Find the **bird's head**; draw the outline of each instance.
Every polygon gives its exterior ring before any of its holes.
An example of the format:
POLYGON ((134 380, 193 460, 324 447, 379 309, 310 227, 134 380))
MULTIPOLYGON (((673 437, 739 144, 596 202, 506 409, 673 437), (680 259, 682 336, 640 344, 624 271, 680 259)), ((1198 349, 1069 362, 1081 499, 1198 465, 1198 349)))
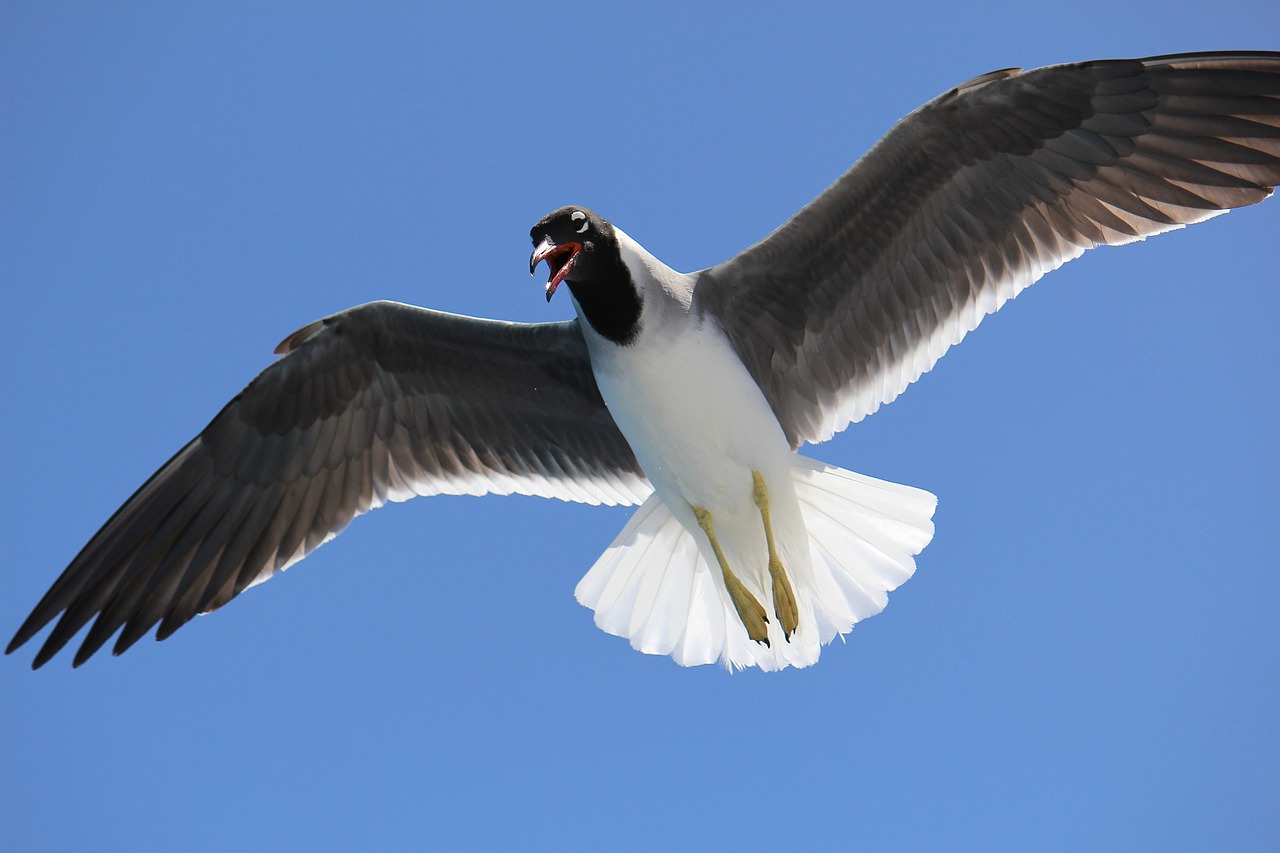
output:
POLYGON ((597 255, 613 237, 613 227, 608 221, 586 208, 567 205, 545 216, 531 229, 530 235, 535 248, 530 259, 530 273, 534 275, 537 265, 546 260, 551 274, 545 288, 548 302, 562 281, 584 281, 591 278, 597 255))

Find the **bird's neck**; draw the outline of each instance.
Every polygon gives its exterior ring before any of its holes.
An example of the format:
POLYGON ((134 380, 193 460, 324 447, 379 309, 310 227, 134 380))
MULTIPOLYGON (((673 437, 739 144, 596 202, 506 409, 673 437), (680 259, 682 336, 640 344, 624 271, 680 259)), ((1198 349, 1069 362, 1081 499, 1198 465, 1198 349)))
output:
POLYGON ((617 242, 603 251, 597 252, 592 265, 591 278, 580 281, 566 280, 582 318, 602 337, 619 346, 624 346, 633 342, 640 332, 643 303, 640 286, 624 259, 617 242))

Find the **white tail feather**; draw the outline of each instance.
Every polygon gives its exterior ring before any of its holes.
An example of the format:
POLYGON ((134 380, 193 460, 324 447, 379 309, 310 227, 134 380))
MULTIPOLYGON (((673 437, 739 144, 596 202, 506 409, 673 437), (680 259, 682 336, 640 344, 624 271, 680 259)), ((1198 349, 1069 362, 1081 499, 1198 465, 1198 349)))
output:
POLYGON ((656 494, 650 496, 574 590, 578 602, 594 610, 596 624, 610 634, 629 638, 633 647, 645 653, 670 655, 684 667, 720 661, 731 669, 756 665, 769 670, 816 663, 821 645, 850 630, 856 622, 882 611, 889 592, 909 578, 915 570, 914 557, 931 541, 936 498, 928 492, 871 478, 796 455, 792 465, 794 485, 809 539, 811 571, 791 571, 802 623, 789 642, 781 637, 771 619, 770 647, 751 641, 723 591, 718 567, 712 571, 691 533, 682 526, 656 494))

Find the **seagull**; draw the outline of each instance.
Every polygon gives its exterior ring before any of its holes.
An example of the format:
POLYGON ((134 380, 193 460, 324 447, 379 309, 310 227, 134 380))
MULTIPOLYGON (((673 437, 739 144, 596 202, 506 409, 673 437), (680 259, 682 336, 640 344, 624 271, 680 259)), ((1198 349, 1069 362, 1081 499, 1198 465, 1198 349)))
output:
POLYGON ((130 497, 86 545, 32 611, 6 650, 10 654, 57 619, 33 662, 39 668, 93 621, 72 662, 78 667, 115 635, 118 655, 155 627, 158 640, 299 561, 371 508, 419 495, 512 493, 639 508, 575 589, 601 629, 680 664, 772 669, 813 665, 823 646, 886 606, 887 594, 914 574, 916 557, 932 538, 935 498, 928 492, 863 476, 798 454, 891 402, 982 320, 1043 275, 1095 246, 1127 244, 1266 199, 1280 181, 1280 52, 1217 52, 998 70, 957 86, 908 115, 834 184, 763 240, 714 268, 678 273, 587 206, 562 206, 533 225, 530 271, 547 264, 546 299, 566 287, 577 315, 571 321, 529 324, 465 317, 388 301, 364 304, 303 326, 276 347, 280 356, 130 497))

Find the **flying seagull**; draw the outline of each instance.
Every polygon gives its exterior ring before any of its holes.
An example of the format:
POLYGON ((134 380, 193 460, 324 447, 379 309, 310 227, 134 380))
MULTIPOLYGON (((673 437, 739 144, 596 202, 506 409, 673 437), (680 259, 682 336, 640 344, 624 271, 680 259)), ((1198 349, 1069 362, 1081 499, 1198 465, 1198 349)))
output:
POLYGON ((1280 53, 1227 52, 1093 62, 987 73, 941 95, 905 118, 846 174, 767 238, 720 265, 687 275, 666 266, 620 229, 584 206, 560 207, 533 226, 530 270, 548 264, 547 300, 565 286, 578 316, 570 322, 523 324, 465 317, 389 302, 367 303, 309 324, 282 341, 275 361, 133 495, 92 538, 35 608, 7 648, 12 653, 60 615, 33 662, 39 668, 93 620, 73 660, 78 667, 119 630, 113 651, 120 654, 155 626, 158 640, 298 561, 369 509, 416 495, 520 493, 640 508, 575 589, 600 627, 647 653, 670 655, 679 663, 772 669, 813 664, 824 644, 885 607, 886 595, 914 573, 914 558, 931 539, 935 499, 928 492, 867 478, 797 454, 802 444, 822 442, 891 401, 979 322, 1044 274, 1096 245, 1121 245, 1261 201, 1280 183, 1280 53))

